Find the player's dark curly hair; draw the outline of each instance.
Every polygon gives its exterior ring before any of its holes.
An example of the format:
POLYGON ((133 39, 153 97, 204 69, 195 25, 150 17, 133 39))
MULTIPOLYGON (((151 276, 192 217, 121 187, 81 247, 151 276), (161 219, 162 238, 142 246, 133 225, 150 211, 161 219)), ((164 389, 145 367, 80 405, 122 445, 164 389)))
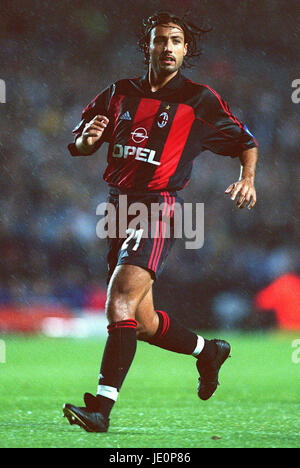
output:
POLYGON ((149 65, 149 45, 151 30, 158 25, 170 23, 178 24, 182 28, 185 37, 185 41, 188 45, 188 51, 185 59, 187 62, 182 64, 190 67, 189 58, 199 57, 202 53, 202 49, 199 45, 199 41, 203 36, 203 35, 212 30, 212 28, 206 29, 201 29, 186 19, 187 13, 181 17, 167 11, 161 11, 155 13, 149 17, 144 19, 142 25, 144 26, 138 42, 139 48, 144 54, 145 60, 145 64, 149 65))

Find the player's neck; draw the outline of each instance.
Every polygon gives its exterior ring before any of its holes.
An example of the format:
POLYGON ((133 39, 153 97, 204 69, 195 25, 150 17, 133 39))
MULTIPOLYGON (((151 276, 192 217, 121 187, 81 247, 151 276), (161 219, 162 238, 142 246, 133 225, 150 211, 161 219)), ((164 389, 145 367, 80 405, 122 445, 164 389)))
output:
POLYGON ((149 67, 149 72, 148 76, 150 87, 152 92, 155 92, 162 88, 172 79, 177 75, 178 71, 177 69, 174 73, 168 75, 155 73, 153 69, 149 67))

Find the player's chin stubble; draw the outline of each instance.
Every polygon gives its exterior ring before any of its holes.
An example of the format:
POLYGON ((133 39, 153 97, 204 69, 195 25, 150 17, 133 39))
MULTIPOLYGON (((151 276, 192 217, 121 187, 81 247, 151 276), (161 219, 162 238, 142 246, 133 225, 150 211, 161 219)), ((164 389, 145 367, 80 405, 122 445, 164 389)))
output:
POLYGON ((174 61, 174 65, 165 65, 159 60, 158 60, 154 68, 157 73, 163 75, 167 75, 171 74, 175 72, 179 69, 181 64, 179 66, 176 61, 175 63, 174 61))

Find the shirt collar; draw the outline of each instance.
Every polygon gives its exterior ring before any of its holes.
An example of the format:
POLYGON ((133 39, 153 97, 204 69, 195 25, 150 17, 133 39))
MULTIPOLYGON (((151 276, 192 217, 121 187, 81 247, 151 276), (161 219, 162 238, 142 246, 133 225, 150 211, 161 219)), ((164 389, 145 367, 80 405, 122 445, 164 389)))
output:
POLYGON ((165 86, 154 92, 152 92, 149 81, 149 72, 148 72, 142 77, 141 82, 143 88, 147 95, 149 95, 154 96, 152 97, 166 95, 175 90, 181 87, 185 79, 185 78, 181 73, 179 70, 178 72, 165 86))

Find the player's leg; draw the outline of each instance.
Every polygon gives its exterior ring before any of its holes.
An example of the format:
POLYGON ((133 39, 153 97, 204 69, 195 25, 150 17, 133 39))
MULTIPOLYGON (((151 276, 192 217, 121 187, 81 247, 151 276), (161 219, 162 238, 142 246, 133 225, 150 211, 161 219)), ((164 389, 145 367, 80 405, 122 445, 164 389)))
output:
POLYGON ((215 347, 210 345, 210 342, 192 331, 181 325, 179 321, 172 315, 160 310, 155 310, 153 300, 153 290, 151 288, 138 306, 136 312, 136 319, 138 323, 137 330, 137 336, 139 340, 144 341, 167 350, 183 354, 198 356, 202 351, 208 354, 211 347, 214 352, 215 347))
POLYGON ((136 311, 137 329, 137 339, 142 341, 146 341, 155 335, 158 329, 159 325, 159 317, 154 308, 153 295, 153 291, 152 286, 139 304, 136 311))
POLYGON ((138 306, 136 313, 136 319, 138 323, 137 330, 137 334, 138 340, 144 341, 167 350, 179 353, 198 356, 197 355, 203 350, 206 340, 180 324, 178 320, 173 316, 163 311, 155 310, 153 300, 153 292, 151 288, 138 306))
POLYGON ((129 319, 134 319, 139 305, 152 289, 153 280, 149 271, 139 266, 128 264, 124 264, 116 266, 116 267, 109 283, 107 292, 106 313, 109 324, 110 325, 116 322, 129 319))
POLYGON ((85 394, 85 408, 68 404, 64 406, 64 414, 71 424, 78 424, 86 430, 92 432, 107 432, 110 413, 118 397, 119 392, 135 355, 137 339, 136 333, 137 323, 135 319, 136 309, 151 287, 153 282, 150 272, 138 266, 130 265, 121 265, 116 267, 109 284, 106 310, 108 321, 108 336, 101 364, 97 397, 90 394, 85 394))
POLYGON ((100 372, 98 389, 99 403, 106 417, 108 416, 118 396, 120 389, 132 362, 136 351, 136 344, 137 340, 136 333, 137 326, 136 313, 139 304, 147 294, 152 285, 153 281, 149 272, 139 266, 131 265, 121 265, 117 266, 109 284, 106 307, 106 312, 109 324, 108 329, 109 334, 103 355, 100 372))
POLYGON ((138 339, 159 347, 173 352, 195 356, 197 360, 196 365, 200 375, 198 387, 198 395, 203 400, 209 399, 215 391, 218 385, 218 377, 220 368, 227 358, 230 351, 230 345, 224 341, 220 340, 208 340, 181 325, 180 322, 171 315, 154 309, 152 287, 140 303, 136 311, 136 319, 138 323, 137 330, 138 339))

